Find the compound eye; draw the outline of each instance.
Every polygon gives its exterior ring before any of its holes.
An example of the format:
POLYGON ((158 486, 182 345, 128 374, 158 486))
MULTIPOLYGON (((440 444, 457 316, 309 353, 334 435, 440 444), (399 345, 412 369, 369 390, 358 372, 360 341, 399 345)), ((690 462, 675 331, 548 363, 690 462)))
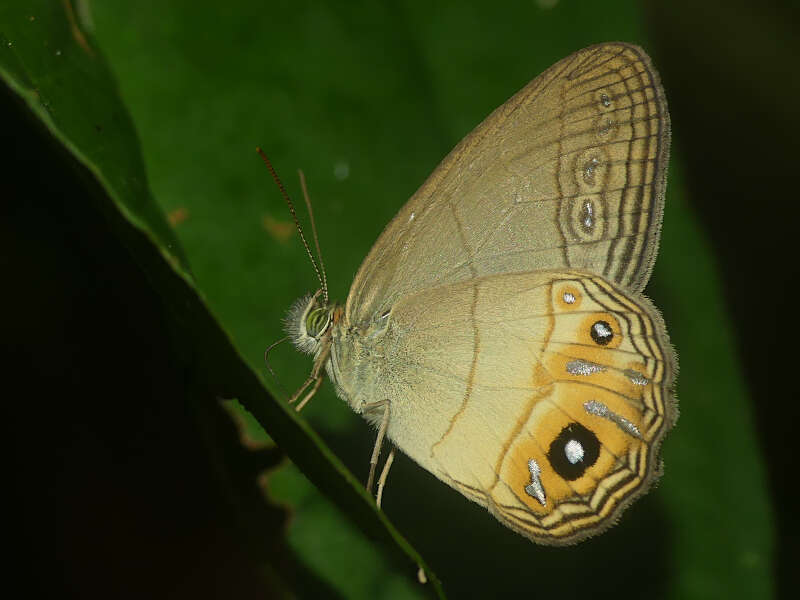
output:
POLYGON ((313 308, 308 314, 306 318, 306 329, 307 335, 318 339, 327 329, 331 320, 331 310, 327 308, 313 308))

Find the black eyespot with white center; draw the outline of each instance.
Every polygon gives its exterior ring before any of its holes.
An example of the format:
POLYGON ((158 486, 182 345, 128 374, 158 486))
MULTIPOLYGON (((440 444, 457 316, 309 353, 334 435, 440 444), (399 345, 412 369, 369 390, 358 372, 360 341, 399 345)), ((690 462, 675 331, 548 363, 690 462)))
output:
POLYGON ((598 460, 600 448, 600 442, 594 433, 579 423, 573 422, 566 426, 551 444, 547 454, 548 461, 557 474, 566 480, 571 481, 578 479, 598 460))
POLYGON ((591 327, 590 334, 593 340, 598 344, 604 346, 610 343, 614 335, 610 325, 607 321, 601 320, 597 320, 591 327))

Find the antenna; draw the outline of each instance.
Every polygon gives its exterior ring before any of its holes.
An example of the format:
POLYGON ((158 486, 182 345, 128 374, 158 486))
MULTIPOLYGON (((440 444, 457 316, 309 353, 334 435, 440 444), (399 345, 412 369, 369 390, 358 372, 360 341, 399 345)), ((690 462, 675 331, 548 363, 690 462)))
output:
MULTIPOLYGON (((322 288, 327 305, 328 299, 327 284, 324 272, 320 270, 307 242, 295 211, 293 204, 280 179, 268 158, 261 148, 257 146, 256 150, 263 160, 271 174, 287 204, 302 242, 311 261, 322 288)), ((312 224, 312 229, 319 253, 319 248, 313 216, 310 205, 305 186, 304 178, 301 172, 301 181, 309 210, 312 224)), ((322 259, 320 253, 320 264, 322 264, 322 259)))
POLYGON ((328 303, 328 296, 326 272, 325 270, 318 238, 311 202, 308 194, 305 177, 302 170, 298 168, 298 172, 304 197, 311 222, 312 232, 322 275, 322 287, 326 306, 328 303))

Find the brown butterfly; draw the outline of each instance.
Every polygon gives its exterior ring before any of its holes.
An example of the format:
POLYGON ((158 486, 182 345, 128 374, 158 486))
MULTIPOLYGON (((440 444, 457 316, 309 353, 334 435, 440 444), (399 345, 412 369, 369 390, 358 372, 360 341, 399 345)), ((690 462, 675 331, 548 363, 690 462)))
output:
POLYGON ((678 417, 672 390, 677 363, 660 314, 642 294, 657 254, 670 141, 670 125, 664 92, 650 60, 641 48, 623 43, 605 43, 580 50, 549 68, 489 116, 451 152, 384 230, 360 267, 344 306, 329 302, 326 287, 296 303, 287 320, 296 347, 316 357, 312 375, 295 397, 313 383, 301 406, 315 393, 326 371, 339 395, 379 430, 368 484, 370 488, 384 435, 393 445, 379 482, 379 499, 396 447, 466 497, 482 505, 507 526, 541 544, 567 544, 608 528, 626 506, 646 491, 660 473, 659 445, 678 417))

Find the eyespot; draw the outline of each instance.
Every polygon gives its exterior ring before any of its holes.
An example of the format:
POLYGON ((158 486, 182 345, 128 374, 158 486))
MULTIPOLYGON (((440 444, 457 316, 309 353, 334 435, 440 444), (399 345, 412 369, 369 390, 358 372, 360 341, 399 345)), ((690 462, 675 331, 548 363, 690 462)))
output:
POLYGON ((589 414, 604 418, 614 423, 624 432, 636 438, 642 439, 641 433, 637 425, 623 416, 612 411, 604 404, 596 400, 592 400, 584 403, 584 410, 589 414))
POLYGON ((597 106, 601 112, 608 112, 614 109, 614 102, 615 98, 610 90, 606 88, 600 88, 594 91, 594 98, 597 103, 597 106))
POLYGON ((555 300, 558 306, 562 309, 573 310, 578 308, 581 303, 581 294, 578 288, 574 285, 568 283, 555 289, 555 300))
POLYGON ((595 155, 584 163, 583 170, 583 179, 586 184, 590 186, 596 186, 596 172, 601 163, 600 159, 595 155))
POLYGON ((625 369, 623 373, 631 382, 633 384, 637 386, 643 386, 647 385, 651 382, 645 375, 638 371, 634 369, 625 369))
POLYGON ((591 431, 579 423, 573 422, 565 427, 551 444, 547 454, 548 461, 557 474, 566 480, 573 481, 583 476, 586 470, 596 463, 599 457, 600 443, 596 435, 591 431))
POLYGON ((582 207, 580 215, 580 224, 586 234, 591 234, 595 226, 594 205, 590 200, 586 200, 582 207))
POLYGON ((527 494, 538 500, 544 508, 546 505, 546 494, 541 479, 541 469, 535 459, 532 458, 528 460, 528 467, 531 479, 529 484, 526 485, 524 489, 527 494))
POLYGON ((602 147, 592 147, 575 156, 573 176, 579 191, 577 202, 581 205, 587 198, 603 203, 602 199, 597 196, 603 192, 604 188, 608 185, 613 163, 607 149, 602 147))
POLYGON ((597 129, 597 134, 600 136, 605 137, 609 135, 616 127, 616 123, 612 120, 608 118, 603 118, 598 122, 597 129))
POLYGON ((575 359, 567 362, 566 365, 566 370, 569 374, 581 376, 587 376, 592 374, 605 372, 608 369, 605 366, 581 359, 575 359))
POLYGON ((594 322, 590 330, 590 334, 595 343, 604 346, 609 344, 613 338, 614 334, 608 322, 603 320, 599 320, 594 322))

